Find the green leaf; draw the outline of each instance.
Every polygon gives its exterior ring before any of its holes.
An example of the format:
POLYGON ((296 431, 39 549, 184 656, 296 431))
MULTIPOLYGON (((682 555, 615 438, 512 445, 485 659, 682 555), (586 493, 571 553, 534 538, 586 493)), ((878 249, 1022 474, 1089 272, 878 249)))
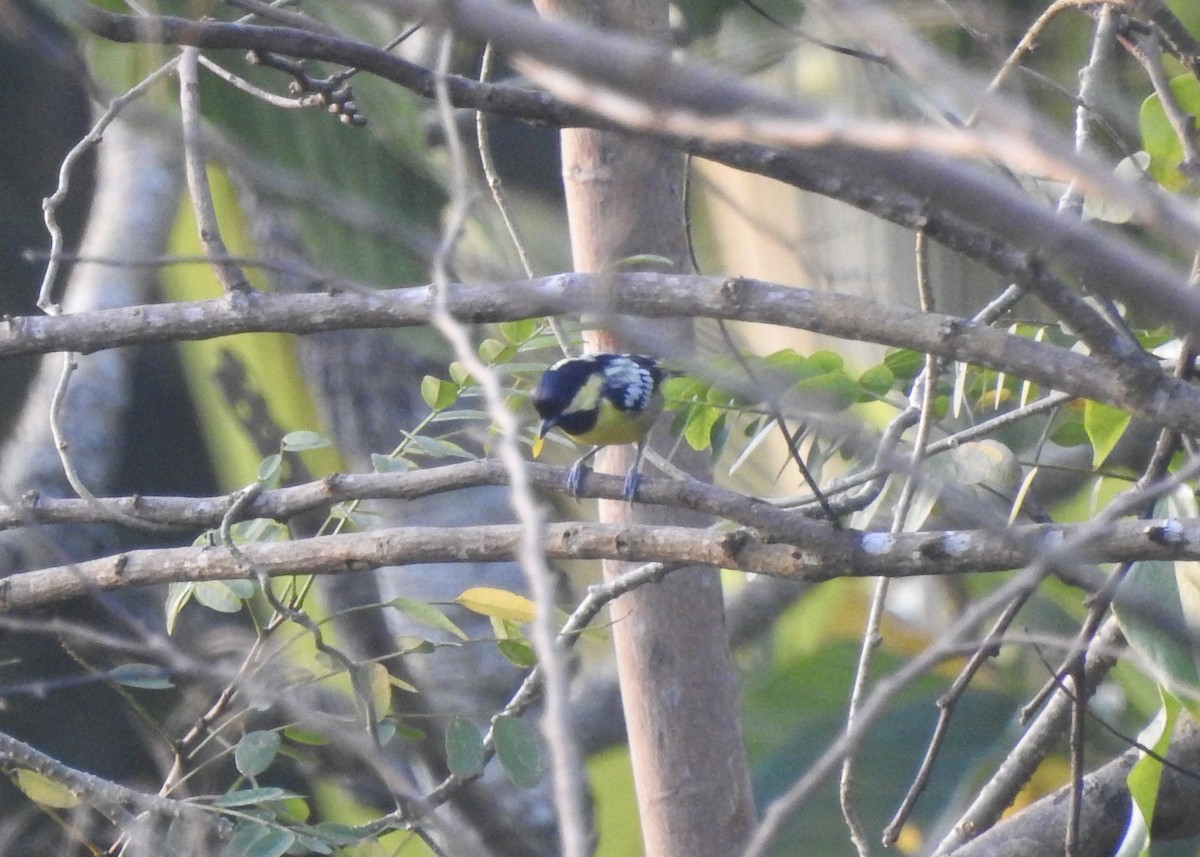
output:
POLYGON ((168 590, 168 596, 165 603, 166 629, 168 635, 172 634, 177 620, 183 608, 192 598, 196 584, 191 582, 170 583, 168 590))
POLYGON ((521 345, 536 334, 541 323, 539 319, 524 319, 515 321, 502 322, 497 325, 500 334, 509 342, 515 345, 521 345))
POLYGON ((254 777, 266 770, 272 764, 278 753, 282 739, 277 731, 253 731, 245 734, 237 744, 234 751, 234 760, 238 771, 245 776, 254 777))
POLYGON ((222 581, 229 590, 236 596, 246 601, 254 597, 258 591, 258 585, 256 581, 235 578, 222 581))
MULTIPOLYGON (((1163 768, 1162 762, 1143 753, 1127 775, 1127 784, 1134 803, 1134 816, 1141 816, 1131 823, 1127 834, 1147 838, 1156 805, 1163 768)), ((1179 700, 1164 689, 1160 688, 1163 706, 1155 718, 1138 736, 1139 743, 1147 747, 1160 757, 1165 757, 1182 706, 1179 700)))
POLYGON ((274 801, 279 801, 300 796, 277 787, 262 787, 234 791, 216 797, 212 802, 213 806, 225 808, 247 806, 274 801))
POLYGON ((427 375, 422 379, 420 390, 423 401, 432 411, 442 411, 454 404, 459 395, 458 386, 452 382, 437 378, 431 375, 427 375))
POLYGON ((414 685, 388 672, 388 681, 392 688, 415 694, 419 692, 418 688, 414 685))
POLYGON ((539 740, 531 727, 520 718, 506 715, 502 715, 496 718, 493 724, 496 753, 506 774, 516 785, 526 788, 531 788, 540 782, 543 772, 543 764, 539 740))
POLYGON ((384 847, 379 838, 373 837, 366 837, 354 844, 346 853, 346 857, 396 857, 396 852, 394 846, 384 847))
POLYGON ((710 430, 710 446, 714 457, 722 455, 729 437, 731 428, 728 411, 723 411, 710 430))
POLYGON ((637 254, 620 259, 605 266, 604 271, 658 270, 669 271, 675 269, 675 264, 672 259, 660 255, 648 254, 637 254))
POLYGON ((493 419, 491 414, 484 410, 463 408, 458 408, 454 410, 438 413, 431 416, 429 422, 434 423, 460 421, 458 422, 484 422, 491 423, 493 419))
POLYGON ((396 639, 398 654, 427 654, 436 650, 437 646, 431 641, 425 638, 414 635, 402 635, 396 639))
POLYGON ((813 365, 819 368, 822 373, 826 373, 842 371, 844 367, 844 361, 842 357, 835 352, 824 350, 820 350, 815 352, 809 356, 808 361, 813 365))
MULTIPOLYGON (((1135 331, 1137 341, 1147 350, 1155 350, 1166 343, 1176 339, 1174 332, 1168 325, 1162 325, 1158 327, 1135 331)), ((1170 351, 1177 353, 1175 348, 1170 351)))
MULTIPOLYGON (((1182 190, 1189 182, 1178 169, 1183 157, 1182 145, 1156 94, 1144 100, 1139 117, 1139 124, 1142 136, 1142 147, 1150 157, 1149 173, 1153 179, 1169 191, 1182 190)), ((1200 82, 1191 74, 1185 73, 1172 79, 1169 84, 1169 89, 1183 112, 1192 116, 1200 114, 1200 82)))
POLYGON ((482 733, 472 722, 461 717, 456 717, 448 725, 445 737, 447 765, 451 773, 464 778, 473 776, 481 771, 485 762, 485 752, 482 733))
POLYGON ((401 611, 409 618, 426 627, 445 631, 463 640, 467 640, 468 636, 438 608, 426 602, 403 597, 399 597, 390 601, 388 605, 401 611))
POLYGON ((325 821, 318 823, 310 828, 314 835, 328 843, 337 846, 348 845, 360 840, 361 834, 353 827, 338 823, 325 821))
POLYGON ((276 487, 282 475, 282 455, 278 452, 265 458, 260 462, 257 474, 257 480, 268 487, 276 487))
POLYGON ((474 460, 475 456, 465 450, 460 446, 450 441, 439 438, 433 438, 421 435, 409 435, 409 446, 412 453, 435 457, 454 457, 474 460))
POLYGON ((901 349, 884 356, 883 366, 891 371, 897 379, 911 382, 923 370, 925 362, 925 355, 920 352, 909 349, 901 349))
POLYGON ((813 360, 789 348, 785 348, 767 356, 763 360, 763 365, 781 373, 794 380, 803 380, 807 378, 812 378, 830 371, 824 366, 825 358, 813 360))
POLYGON ((37 772, 24 768, 16 770, 16 785, 29 799, 42 806, 59 809, 69 809, 79 805, 81 800, 65 786, 37 772))
POLYGON ((489 618, 494 637, 499 640, 514 640, 525 641, 526 639, 520 621, 505 617, 492 615, 489 618))
POLYGON ((146 663, 129 663, 118 666, 108 672, 107 678, 125 686, 146 689, 169 689, 174 687, 163 667, 146 663))
POLYGON ((517 353, 517 346, 498 340, 489 338, 481 342, 477 350, 480 358, 486 364, 490 366, 510 362, 517 353))
MULTIPOLYGON (((278 542, 290 540, 290 532, 286 526, 277 521, 267 518, 256 518, 235 523, 231 528, 231 536, 234 543, 239 545, 251 543, 273 541, 278 542)), ((239 591, 231 585, 235 592, 239 591)), ((244 597, 249 597, 251 591, 244 597)), ((234 580, 231 584, 239 581, 234 580)))
POLYGON ((315 854, 333 854, 333 846, 318 837, 305 833, 303 829, 292 828, 297 840, 291 853, 308 855, 315 854))
POLYGON ((371 695, 371 701, 378 720, 382 720, 390 713, 392 705, 392 685, 390 673, 383 664, 376 662, 365 665, 366 677, 371 695))
POLYGON ((514 639, 502 639, 497 642, 497 647, 503 656, 519 668, 526 669, 533 667, 537 662, 537 657, 532 645, 522 640, 514 639))
POLYGON ((792 386, 791 392, 799 397, 802 407, 809 410, 830 411, 837 411, 845 409, 860 399, 863 389, 852 379, 841 370, 836 370, 801 380, 792 386))
POLYGON ((364 526, 373 520, 375 516, 369 511, 361 511, 356 508, 354 501, 345 501, 340 503, 336 503, 331 506, 328 513, 330 518, 336 521, 341 520, 355 527, 364 526))
POLYGON ((397 458, 377 453, 371 454, 371 461, 374 472, 381 473, 406 472, 416 469, 414 463, 404 458, 397 458))
POLYGON ((677 407, 688 402, 706 400, 709 385, 701 379, 688 375, 669 377, 664 381, 662 386, 664 397, 668 403, 677 407))
POLYGON ((225 613, 234 613, 240 611, 243 605, 243 598, 239 596, 228 581, 203 581, 195 585, 193 593, 197 601, 212 610, 225 613))
POLYGON ((870 397, 883 397, 891 391, 896 381, 896 376, 886 363, 869 368, 859 377, 857 382, 870 397))
POLYGON ((283 736, 288 740, 294 743, 311 746, 323 746, 329 743, 328 737, 321 733, 302 727, 293 725, 286 727, 283 731, 283 736))
MULTIPOLYGON (((1184 700, 1192 697, 1200 687, 1200 636, 1200 561, 1190 560, 1168 561, 1154 560, 1133 563, 1113 603, 1114 613, 1131 647, 1152 665, 1151 675, 1184 700)), ((1196 517, 1196 499, 1185 489, 1180 489, 1167 498, 1156 503, 1154 512, 1157 517, 1196 517)))
POLYGON ((466 369, 460 362, 456 361, 450 364, 448 368, 448 373, 452 381, 460 387, 464 388, 475 385, 474 379, 466 369))
POLYGON ((709 406, 696 405, 690 411, 683 429, 683 437, 692 449, 699 451, 709 448, 711 440, 713 427, 724 413, 721 409, 709 406))
POLYGON ((1083 423, 1082 419, 1070 419, 1065 421, 1053 430, 1049 439, 1056 444, 1066 447, 1087 444, 1091 442, 1083 423))
POLYGON ((808 377, 815 374, 821 374, 822 370, 802 355, 792 349, 781 349, 763 358, 763 365, 797 377, 808 377))
POLYGON ((1088 400, 1084 404, 1083 424, 1093 448, 1093 466, 1098 467, 1105 461, 1122 436, 1130 422, 1130 416, 1125 412, 1106 404, 1088 400))
POLYGON ((276 827, 269 827, 261 823, 249 820, 241 820, 228 844, 228 852, 239 857, 280 857, 288 851, 296 841, 296 836, 292 831, 276 827))
POLYGON ((488 587, 474 587, 466 590, 454 601, 469 610, 486 616, 522 622, 531 622, 536 614, 536 607, 530 599, 507 590, 488 587))
POLYGON ((423 741, 426 736, 425 732, 415 727, 403 723, 397 722, 394 726, 396 735, 411 741, 423 741))
POLYGON ((284 436, 281 443, 281 450, 291 452, 300 452, 308 450, 319 449, 331 446, 332 442, 327 438, 317 432, 308 430, 298 430, 289 433, 284 436))

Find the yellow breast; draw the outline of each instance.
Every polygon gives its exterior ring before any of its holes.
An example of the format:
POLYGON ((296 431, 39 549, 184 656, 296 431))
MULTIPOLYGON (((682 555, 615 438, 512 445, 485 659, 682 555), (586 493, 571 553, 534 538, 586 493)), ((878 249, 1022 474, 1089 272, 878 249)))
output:
POLYGON ((582 434, 567 434, 575 440, 596 445, 615 445, 639 442, 648 432, 661 412, 662 400, 654 399, 646 409, 639 411, 622 411, 605 398, 600 400, 596 424, 582 434))

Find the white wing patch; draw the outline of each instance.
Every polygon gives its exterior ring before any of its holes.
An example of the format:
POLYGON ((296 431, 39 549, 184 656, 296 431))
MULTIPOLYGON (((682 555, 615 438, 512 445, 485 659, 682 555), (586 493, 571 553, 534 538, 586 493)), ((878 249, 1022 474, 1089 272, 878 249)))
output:
POLYGON ((606 392, 617 407, 623 410, 640 410, 646 406, 654 392, 654 379, 650 372, 633 360, 622 356, 610 362, 605 371, 605 384, 606 392))

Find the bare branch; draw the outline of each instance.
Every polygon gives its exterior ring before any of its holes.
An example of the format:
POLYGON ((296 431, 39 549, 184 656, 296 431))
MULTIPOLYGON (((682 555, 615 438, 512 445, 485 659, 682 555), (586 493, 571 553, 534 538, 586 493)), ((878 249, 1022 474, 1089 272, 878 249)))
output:
MULTIPOLYGON (((724 533, 686 527, 560 523, 546 525, 544 550, 551 559, 598 559, 675 564, 704 564, 812 582, 840 577, 938 575, 1007 570, 1053 556, 1056 570, 1069 572, 1070 583, 1092 589, 1102 586, 1104 575, 1088 572, 1085 562, 1200 559, 1200 519, 1118 520, 1087 540, 1087 550, 1064 555, 1055 547, 1096 531, 1095 524, 1021 526, 994 533, 981 530, 890 534, 834 529, 823 523, 796 519, 791 543, 762 538, 746 528, 724 533)), ((512 560, 518 555, 523 529, 515 525, 491 525, 475 527, 404 527, 288 542, 245 545, 242 552, 269 576, 350 573, 393 565, 436 562, 484 562, 512 560)), ((21 610, 95 592, 172 582, 245 578, 245 573, 230 551, 217 546, 131 551, 81 563, 16 574, 0 581, 0 611, 21 610)), ((618 483, 619 479, 596 474, 592 480, 618 483)))
POLYGON ((187 182, 200 242, 205 254, 212 258, 213 272, 226 294, 245 293, 252 289, 240 267, 229 259, 229 255, 222 237, 208 180, 202 140, 202 121, 199 76, 199 50, 193 47, 185 47, 178 68, 180 83, 180 99, 187 182))
POLYGON ((0 764, 7 768, 26 769, 39 774, 66 788, 83 802, 92 806, 118 824, 129 825, 136 823, 133 814, 146 812, 169 818, 188 817, 199 820, 207 826, 214 825, 219 829, 229 830, 228 822, 216 818, 212 813, 197 805, 138 791, 70 767, 24 743, 0 732, 0 764))
MULTIPOLYGON (((853 296, 774 285, 750 279, 638 273, 593 275, 567 274, 485 288, 453 284, 446 289, 447 308, 456 318, 476 324, 541 315, 614 312, 650 318, 684 316, 760 321, 851 339, 916 350, 1013 374, 1043 386, 1113 405, 1163 426, 1200 434, 1200 391, 1160 371, 1157 366, 1102 360, 980 326, 955 317, 900 308, 853 296)), ((363 293, 285 295, 253 293, 232 302, 227 299, 113 309, 67 317, 17 317, 0 322, 0 357, 63 350, 87 352, 145 342, 203 339, 237 332, 274 331, 301 333, 361 327, 407 327, 429 322, 431 290, 414 288, 363 293)))
MULTIPOLYGON (((753 147, 747 140, 807 147, 818 162, 808 168, 825 176, 831 186, 846 184, 861 189, 866 179, 879 181, 892 199, 898 190, 914 197, 1027 253, 1027 267, 1039 253, 1064 264, 1090 287, 1181 327, 1200 330, 1200 297, 1184 291, 1185 274, 1121 237, 1060 217, 1003 179, 945 158, 945 130, 908 125, 858 125, 823 116, 809 105, 770 94, 698 65, 672 62, 659 48, 564 22, 543 20, 518 8, 480 0, 461 0, 451 6, 413 0, 388 3, 416 17, 437 20, 481 41, 492 37, 500 48, 576 74, 590 83, 585 93, 589 107, 598 107, 593 83, 632 95, 607 106, 622 109, 626 126, 679 143, 681 137, 711 141, 708 150, 693 141, 683 147, 697 154, 742 160, 785 161, 789 156, 769 147, 753 147)), ((144 20, 105 13, 88 3, 72 3, 77 23, 112 40, 260 49, 346 63, 376 73, 429 98, 434 93, 433 73, 361 44, 282 28, 194 21, 164 17, 144 20)), ((1135 209, 1142 224, 1190 248, 1200 242, 1200 218, 1175 201, 1113 178, 1107 167, 1075 155, 1069 145, 1012 133, 984 136, 965 133, 948 135, 959 154, 997 156, 1003 162, 1018 153, 1041 170, 1075 180, 1101 196, 1117 197, 1135 209)), ((446 81, 452 103, 560 125, 607 126, 592 113, 566 110, 546 96, 450 76, 446 81)), ((930 229, 930 237, 942 241, 938 230, 930 229)))

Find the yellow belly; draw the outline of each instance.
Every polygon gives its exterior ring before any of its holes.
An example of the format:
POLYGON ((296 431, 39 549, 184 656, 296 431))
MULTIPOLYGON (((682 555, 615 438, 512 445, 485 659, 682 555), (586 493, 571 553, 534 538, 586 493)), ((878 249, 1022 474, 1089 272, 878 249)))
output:
POLYGON ((595 445, 615 445, 639 442, 650 430, 662 409, 662 400, 653 400, 647 408, 639 412, 621 411, 606 399, 601 399, 597 421, 592 428, 581 434, 567 434, 578 441, 595 445))

